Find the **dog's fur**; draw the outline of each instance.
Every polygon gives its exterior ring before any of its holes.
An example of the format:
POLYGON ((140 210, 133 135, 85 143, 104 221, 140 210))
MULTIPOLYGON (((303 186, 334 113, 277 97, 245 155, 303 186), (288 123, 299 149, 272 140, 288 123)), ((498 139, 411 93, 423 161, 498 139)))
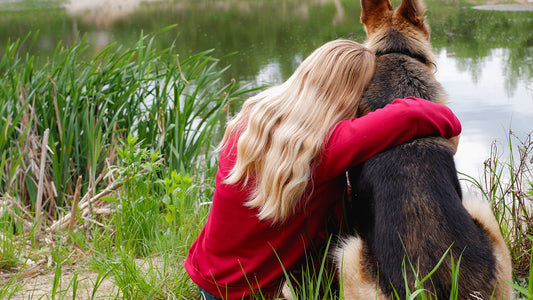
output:
MULTIPOLYGON (((439 268, 424 285, 426 292, 432 293, 432 298, 448 299, 452 288, 452 262, 459 266, 458 288, 458 299, 510 299, 510 287, 504 281, 511 281, 511 265, 510 256, 490 207, 480 200, 472 201, 463 201, 453 157, 454 151, 449 142, 442 138, 426 137, 398 146, 377 155, 362 165, 349 171, 349 177, 352 187, 353 208, 350 212, 356 236, 345 239, 336 251, 336 258, 343 285, 345 299, 390 299, 395 291, 402 298, 406 296, 405 277, 412 292, 416 276, 420 280, 430 273, 448 251, 439 268)), ((393 10, 389 0, 361 0, 362 10, 361 19, 367 33, 366 45, 378 56, 376 72, 363 97, 358 112, 358 117, 384 106, 397 98, 415 96, 442 104, 446 103, 446 93, 433 74, 435 59, 429 39, 430 31, 424 23, 423 15, 425 8, 421 0, 403 0, 399 8, 393 10)))

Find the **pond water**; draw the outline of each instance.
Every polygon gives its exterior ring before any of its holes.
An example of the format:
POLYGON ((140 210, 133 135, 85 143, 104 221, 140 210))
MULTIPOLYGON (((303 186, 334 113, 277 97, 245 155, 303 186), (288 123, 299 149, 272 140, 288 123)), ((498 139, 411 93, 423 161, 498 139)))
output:
MULTIPOLYGON (((85 7, 79 3, 73 8, 60 3, 47 1, 0 1, 0 49, 4 50, 7 40, 23 37, 29 32, 41 31, 34 45, 25 49, 41 60, 51 56, 59 40, 67 45, 76 40, 78 31, 87 35, 90 45, 88 56, 94 55, 112 42, 128 46, 132 45, 142 32, 150 33, 172 24, 177 24, 176 28, 164 33, 155 42, 162 47, 174 44, 182 57, 212 48, 212 56, 222 59, 220 65, 232 65, 224 77, 228 81, 235 77, 238 82, 252 86, 280 83, 289 76, 299 63, 315 48, 329 40, 342 37, 364 42, 364 32, 359 20, 360 10, 358 1, 334 0, 199 0, 149 1, 142 3, 135 0, 116 2, 110 1, 92 1, 96 5, 85 7)), ((478 179, 483 169, 483 163, 489 156, 492 142, 496 140, 502 150, 506 148, 509 129, 522 138, 533 130, 533 11, 494 11, 476 10, 459 0, 440 1, 428 0, 427 21, 432 29, 432 41, 438 58, 436 75, 449 94, 449 104, 463 123, 463 132, 456 160, 459 171, 478 179)))

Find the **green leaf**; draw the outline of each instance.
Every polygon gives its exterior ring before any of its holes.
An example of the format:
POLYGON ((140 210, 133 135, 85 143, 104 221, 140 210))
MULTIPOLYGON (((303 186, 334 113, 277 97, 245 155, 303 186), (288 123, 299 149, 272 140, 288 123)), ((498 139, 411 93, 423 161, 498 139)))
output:
POLYGON ((116 197, 112 196, 104 196, 99 199, 105 202, 119 203, 118 202, 118 201, 116 197))

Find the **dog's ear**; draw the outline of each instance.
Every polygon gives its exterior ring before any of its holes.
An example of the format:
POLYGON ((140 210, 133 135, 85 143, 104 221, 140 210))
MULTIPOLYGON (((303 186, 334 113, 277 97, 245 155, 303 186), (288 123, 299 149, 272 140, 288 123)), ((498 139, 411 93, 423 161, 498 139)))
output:
POLYGON ((420 26, 423 22, 423 16, 425 12, 426 8, 423 0, 402 0, 401 4, 397 11, 401 16, 415 25, 420 26))
POLYGON ((375 24, 378 20, 383 18, 386 14, 385 13, 392 10, 392 3, 388 0, 361 0, 361 16, 360 21, 367 26, 377 25, 379 24, 375 24))

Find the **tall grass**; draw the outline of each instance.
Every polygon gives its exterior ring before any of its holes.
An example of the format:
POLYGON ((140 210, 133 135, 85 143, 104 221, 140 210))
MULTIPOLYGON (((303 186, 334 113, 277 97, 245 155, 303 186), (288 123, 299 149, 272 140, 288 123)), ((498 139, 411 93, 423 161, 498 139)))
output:
POLYGON ((20 53, 23 44, 30 47, 38 35, 29 35, 23 40, 9 41, 0 63, 0 141, 0 269, 12 273, 9 278, 0 277, 0 297, 9 298, 21 287, 13 279, 23 279, 33 274, 35 268, 54 268, 57 275, 51 291, 55 298, 77 292, 82 273, 68 282, 61 281, 62 265, 85 259, 87 251, 92 253, 93 268, 99 273, 95 287, 105 280, 113 280, 118 289, 114 297, 163 298, 169 295, 194 295, 181 264, 192 241, 198 234, 206 216, 211 197, 217 158, 213 154, 219 129, 223 127, 228 113, 241 103, 241 95, 250 91, 232 82, 221 82, 221 75, 227 70, 207 51, 186 57, 179 57, 172 45, 163 49, 154 48, 155 40, 170 27, 149 35, 142 34, 132 47, 110 45, 92 59, 86 59, 87 42, 83 36, 73 45, 58 44, 53 56, 38 65, 33 57, 20 53), (57 248, 69 254, 68 259, 58 254, 57 248), (148 262, 158 262, 152 267, 147 267, 148 262))
POLYGON ((483 197, 492 203, 492 208, 510 252, 513 264, 514 281, 511 283, 517 293, 516 299, 533 299, 533 238, 533 152, 533 132, 521 138, 509 131, 508 138, 505 142, 503 148, 496 141, 492 144, 489 158, 485 162, 483 177, 479 180, 465 174, 465 180, 471 183, 475 190, 479 191, 483 197))
POLYGON ((21 207, 29 207, 31 212, 42 210, 46 220, 54 220, 72 201, 78 179, 81 175, 81 193, 93 193, 104 184, 97 177, 116 160, 116 148, 118 137, 135 136, 145 145, 161 153, 169 169, 192 174, 197 172, 200 163, 211 169, 213 160, 209 159, 213 137, 219 127, 231 100, 236 100, 243 91, 234 82, 220 83, 220 76, 225 69, 218 66, 218 60, 210 57, 208 51, 180 60, 172 47, 160 50, 153 47, 156 35, 142 35, 132 48, 123 48, 116 45, 109 46, 88 62, 83 60, 87 43, 83 36, 78 43, 66 47, 59 43, 53 56, 36 71, 33 57, 24 56, 16 52, 22 43, 31 43, 36 36, 29 36, 23 41, 9 42, 4 55, 0 61, 0 71, 4 76, 0 83, 0 107, 1 129, 0 142, 2 175, 0 192, 18 200, 21 207), (42 208, 36 207, 36 199, 42 197, 42 208), (50 133, 45 141, 45 132, 50 133))
POLYGON ((510 131, 503 150, 495 141, 492 145, 490 156, 485 162, 485 169, 482 180, 477 180, 467 175, 467 180, 471 182, 484 197, 492 204, 494 213, 512 255, 514 272, 519 277, 529 276, 531 256, 532 242, 528 236, 533 235, 533 188, 533 158, 533 146, 532 133, 520 139, 510 131))

